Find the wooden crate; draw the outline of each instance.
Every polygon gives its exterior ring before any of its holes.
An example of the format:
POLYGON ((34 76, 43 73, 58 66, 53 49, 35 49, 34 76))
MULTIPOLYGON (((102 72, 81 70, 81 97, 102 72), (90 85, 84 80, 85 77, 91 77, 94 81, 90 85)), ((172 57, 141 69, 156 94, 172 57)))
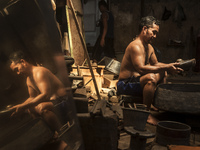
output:
MULTIPOLYGON (((91 73, 89 67, 85 66, 73 66, 72 68, 72 72, 70 73, 72 73, 79 76, 83 76, 83 79, 84 85, 90 80, 91 80, 86 86, 86 87, 90 86, 91 88, 91 92, 96 94, 96 90, 92 79, 91 73)), ((98 89, 99 93, 102 87, 102 85, 104 82, 103 74, 105 66, 95 66, 93 67, 92 68, 93 72, 95 77, 98 89)))

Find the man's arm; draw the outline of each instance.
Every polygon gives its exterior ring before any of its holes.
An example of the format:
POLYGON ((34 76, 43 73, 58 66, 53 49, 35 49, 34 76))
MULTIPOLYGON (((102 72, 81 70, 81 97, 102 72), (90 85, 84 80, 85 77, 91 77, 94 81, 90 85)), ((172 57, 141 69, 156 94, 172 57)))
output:
POLYGON ((29 84, 27 80, 27 85, 29 94, 29 98, 27 99, 22 103, 14 106, 9 109, 15 109, 15 112, 14 112, 10 115, 13 116, 17 113, 23 111, 24 111, 28 108, 24 107, 27 106, 25 105, 31 102, 34 98, 35 96, 35 92, 31 86, 29 84))
POLYGON ((165 71, 167 71, 172 74, 177 73, 184 71, 184 70, 178 67, 180 64, 178 63, 171 63, 169 64, 158 62, 157 58, 155 54, 155 52, 152 46, 150 44, 152 51, 151 49, 152 53, 150 56, 150 64, 156 66, 163 68, 167 67, 165 71))
MULTIPOLYGON (((51 90, 52 90, 50 82, 52 82, 48 79, 48 75, 47 72, 43 70, 39 70, 36 74, 34 78, 36 84, 38 88, 40 93, 36 95, 36 91, 30 86, 28 86, 29 93, 30 97, 23 103, 12 107, 12 109, 16 108, 16 112, 19 112, 27 109, 31 107, 37 106, 38 104, 42 102, 50 99, 51 90)), ((29 82, 31 82, 30 80, 29 82)), ((29 84, 28 82, 27 84, 29 84)))
POLYGON ((158 63, 157 59, 154 52, 153 54, 151 49, 150 53, 152 53, 149 60, 150 61, 150 65, 145 65, 145 58, 140 48, 140 46, 136 45, 132 45, 130 48, 130 52, 132 63, 136 71, 142 75, 144 75, 148 73, 158 73, 162 71, 171 71, 178 72, 182 71, 180 69, 175 67, 175 65, 178 65, 178 63, 164 64, 158 63))
POLYGON ((103 31, 100 44, 103 48, 105 45, 105 37, 107 32, 108 26, 107 24, 108 16, 106 12, 103 12, 102 15, 103 27, 103 31))
MULTIPOLYGON (((40 103, 50 99, 52 89, 51 84, 52 80, 51 82, 48 77, 48 73, 45 70, 41 69, 43 70, 39 70, 34 77, 34 79, 38 89, 39 89, 40 94, 39 94, 36 96, 30 101, 26 103, 25 103, 24 107, 28 107, 27 108, 38 105, 40 103)), ((32 92, 31 89, 30 92, 32 92)))
POLYGON ((23 103, 28 103, 34 99, 37 95, 37 93, 30 84, 29 82, 30 82, 28 78, 26 83, 28 88, 29 98, 23 103))

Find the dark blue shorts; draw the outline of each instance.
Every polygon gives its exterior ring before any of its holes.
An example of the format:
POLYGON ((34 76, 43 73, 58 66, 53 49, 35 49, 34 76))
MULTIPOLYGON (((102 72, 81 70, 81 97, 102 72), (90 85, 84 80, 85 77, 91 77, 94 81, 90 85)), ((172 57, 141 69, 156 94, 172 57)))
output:
POLYGON ((138 77, 132 77, 127 79, 121 80, 118 81, 117 86, 117 94, 120 95, 124 94, 125 95, 131 95, 138 96, 142 96, 143 90, 140 84, 140 76, 138 77))

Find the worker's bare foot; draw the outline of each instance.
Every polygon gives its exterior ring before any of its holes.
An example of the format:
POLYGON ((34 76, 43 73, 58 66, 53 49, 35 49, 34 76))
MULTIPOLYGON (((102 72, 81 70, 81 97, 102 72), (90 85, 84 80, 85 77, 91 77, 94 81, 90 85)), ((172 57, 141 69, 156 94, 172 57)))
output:
POLYGON ((157 119, 150 114, 148 117, 147 122, 148 123, 152 125, 157 125, 158 121, 157 119))

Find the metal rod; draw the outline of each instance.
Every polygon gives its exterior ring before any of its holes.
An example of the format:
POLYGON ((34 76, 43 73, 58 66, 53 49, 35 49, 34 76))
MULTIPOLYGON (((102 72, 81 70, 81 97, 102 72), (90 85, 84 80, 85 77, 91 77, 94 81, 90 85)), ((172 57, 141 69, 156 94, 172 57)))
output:
POLYGON ((88 84, 89 84, 92 79, 93 81, 92 77, 83 87, 83 88, 88 84))
POLYGON ((75 14, 75 10, 73 5, 71 1, 72 0, 68 0, 72 9, 72 13, 75 19, 75 21, 78 31, 81 41, 83 45, 84 50, 85 52, 89 67, 93 81, 95 88, 98 99, 99 100, 101 100, 100 93, 99 94, 97 83, 95 78, 94 73, 92 69, 92 67, 90 62, 89 53, 88 55, 86 44, 84 40, 83 36, 81 32, 79 23, 77 18, 75 14))

